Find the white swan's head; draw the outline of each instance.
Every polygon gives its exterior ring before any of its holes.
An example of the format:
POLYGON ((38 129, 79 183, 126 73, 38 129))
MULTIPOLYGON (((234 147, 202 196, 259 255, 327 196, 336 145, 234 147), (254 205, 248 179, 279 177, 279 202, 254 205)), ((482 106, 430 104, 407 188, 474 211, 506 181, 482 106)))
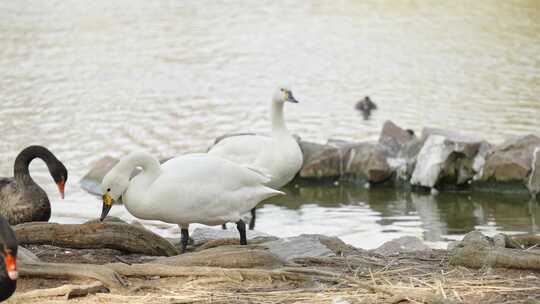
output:
POLYGON ((285 85, 280 85, 282 86, 278 86, 277 90, 275 92, 273 97, 273 101, 277 103, 283 103, 287 102, 298 103, 298 100, 295 99, 289 86, 285 85))
POLYGON ((121 167, 119 163, 108 172, 103 179, 101 186, 103 195, 103 202, 102 213, 100 218, 102 222, 103 221, 112 207, 114 201, 118 200, 128 187, 129 183, 129 173, 122 172, 121 167))

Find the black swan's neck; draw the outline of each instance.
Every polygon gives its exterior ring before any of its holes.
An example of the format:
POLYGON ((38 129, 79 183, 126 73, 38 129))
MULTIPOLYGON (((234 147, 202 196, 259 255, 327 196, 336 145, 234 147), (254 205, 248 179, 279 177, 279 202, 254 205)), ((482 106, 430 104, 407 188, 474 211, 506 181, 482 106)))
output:
POLYGON ((16 158, 14 166, 14 176, 16 180, 26 183, 34 183, 34 182, 29 173, 29 165, 34 158, 39 158, 43 160, 51 171, 52 162, 59 162, 54 155, 47 149, 41 146, 29 146, 19 153, 19 154, 16 158))

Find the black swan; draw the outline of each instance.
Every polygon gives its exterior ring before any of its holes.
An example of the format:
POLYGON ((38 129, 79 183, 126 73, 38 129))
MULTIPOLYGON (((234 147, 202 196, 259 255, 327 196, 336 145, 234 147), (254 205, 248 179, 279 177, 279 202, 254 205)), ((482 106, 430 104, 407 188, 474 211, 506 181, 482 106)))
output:
POLYGON ((49 200, 47 194, 39 185, 34 182, 29 173, 29 164, 35 158, 41 158, 46 164, 52 177, 57 185, 62 198, 64 198, 64 186, 68 177, 67 170, 63 164, 47 149, 41 146, 29 146, 20 152, 15 161, 13 178, 0 178, 0 215, 4 216, 12 226, 23 222, 40 221, 49 221, 51 214, 51 209, 49 200))
POLYGON ((12 295, 16 288, 16 282, 18 275, 16 265, 17 250, 18 244, 14 233, 6 219, 0 215, 0 302, 1 302, 7 299, 12 295))

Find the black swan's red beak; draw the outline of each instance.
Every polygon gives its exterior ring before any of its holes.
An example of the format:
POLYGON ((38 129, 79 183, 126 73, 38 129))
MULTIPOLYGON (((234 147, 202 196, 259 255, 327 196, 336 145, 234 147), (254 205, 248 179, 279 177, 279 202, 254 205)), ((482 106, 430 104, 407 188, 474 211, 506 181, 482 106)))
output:
POLYGON ((62 180, 57 183, 58 189, 60 193, 62 199, 64 199, 65 195, 64 192, 65 186, 65 182, 62 180))
POLYGON ((8 275, 11 280, 17 280, 18 276, 18 274, 16 264, 16 257, 14 256, 9 252, 5 252, 5 260, 6 270, 8 275))

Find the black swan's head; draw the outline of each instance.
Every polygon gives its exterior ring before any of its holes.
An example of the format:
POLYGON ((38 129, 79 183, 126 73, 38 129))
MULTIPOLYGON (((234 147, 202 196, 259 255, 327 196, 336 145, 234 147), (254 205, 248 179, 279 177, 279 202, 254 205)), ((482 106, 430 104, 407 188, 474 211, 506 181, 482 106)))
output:
POLYGON ((60 192, 62 199, 64 198, 64 194, 65 182, 66 184, 68 178, 68 174, 67 170, 63 164, 58 160, 56 158, 56 161, 54 161, 49 165, 49 169, 52 177, 56 184, 57 184, 59 192, 60 192))

